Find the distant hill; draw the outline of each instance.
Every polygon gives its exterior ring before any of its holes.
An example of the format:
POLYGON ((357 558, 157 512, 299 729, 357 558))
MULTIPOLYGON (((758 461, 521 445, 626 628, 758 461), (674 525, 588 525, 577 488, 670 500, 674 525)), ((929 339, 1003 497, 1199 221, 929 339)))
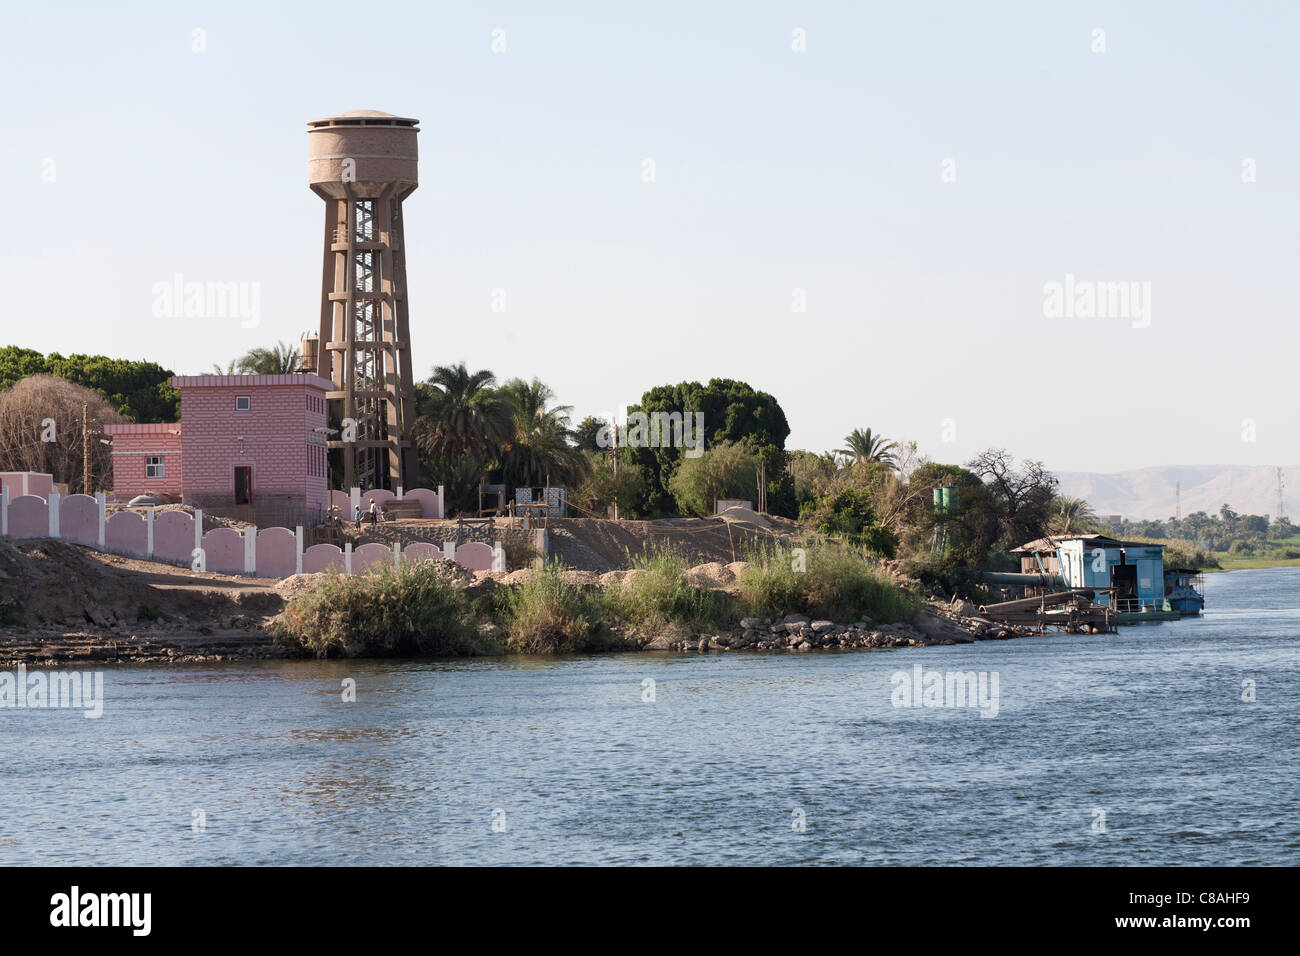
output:
MULTIPOLYGON (((1277 518, 1276 468, 1272 466, 1181 466, 1143 469, 1110 474, 1083 472, 1057 472, 1060 494, 1085 498, 1099 515, 1116 514, 1132 519, 1167 519, 1175 514, 1175 483, 1181 483, 1181 512, 1183 516, 1200 510, 1214 515, 1226 501, 1238 514, 1257 514, 1277 518)), ((1286 511, 1293 520, 1300 520, 1300 466, 1284 466, 1286 511)))

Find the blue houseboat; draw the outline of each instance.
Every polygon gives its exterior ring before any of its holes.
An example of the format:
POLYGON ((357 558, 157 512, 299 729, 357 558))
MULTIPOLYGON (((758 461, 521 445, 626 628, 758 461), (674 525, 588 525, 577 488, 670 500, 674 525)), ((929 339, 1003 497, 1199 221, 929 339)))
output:
POLYGON ((1163 546, 1159 544, 1121 541, 1098 533, 1055 538, 1046 538, 1031 542, 1014 550, 1021 555, 1022 573, 1058 576, 1069 588, 1092 588, 1098 590, 1094 603, 1111 607, 1117 624, 1176 619, 1184 614, 1198 614, 1204 600, 1195 588, 1191 571, 1174 571, 1174 584, 1170 584, 1163 565, 1163 546))

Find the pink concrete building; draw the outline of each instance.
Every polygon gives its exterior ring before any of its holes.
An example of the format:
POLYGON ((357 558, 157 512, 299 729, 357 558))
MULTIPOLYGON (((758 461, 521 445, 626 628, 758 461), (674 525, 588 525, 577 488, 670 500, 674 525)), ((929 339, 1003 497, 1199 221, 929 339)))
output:
POLYGON ((181 427, 179 423, 161 423, 157 424, 111 424, 104 427, 104 433, 113 439, 113 456, 114 494, 122 502, 142 494, 164 494, 178 496, 182 495, 181 438, 181 427))
POLYGON ((104 430, 113 437, 115 496, 122 501, 146 492, 179 494, 185 503, 217 513, 243 516, 251 520, 293 522, 321 516, 327 506, 327 427, 326 394, 333 383, 313 374, 219 375, 177 376, 171 382, 181 393, 181 423, 157 425, 112 425, 104 430))
POLYGON ((34 495, 44 498, 48 498, 51 491, 56 490, 52 475, 47 473, 25 472, 0 472, 0 487, 7 489, 11 499, 26 495, 34 495))
POLYGON ((263 516, 282 511, 286 519, 312 512, 323 513, 327 505, 327 432, 326 393, 333 383, 313 374, 289 374, 285 375, 177 376, 172 383, 181 393, 183 485, 183 502, 202 508, 225 511, 241 506, 263 516))

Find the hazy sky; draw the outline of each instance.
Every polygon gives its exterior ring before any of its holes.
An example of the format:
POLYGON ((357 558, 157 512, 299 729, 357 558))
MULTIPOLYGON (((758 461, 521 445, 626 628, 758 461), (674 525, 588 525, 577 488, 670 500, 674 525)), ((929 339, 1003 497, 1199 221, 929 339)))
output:
POLYGON ((413 356, 418 374, 461 359, 500 376, 540 376, 582 415, 609 411, 655 385, 718 376, 742 379, 780 399, 792 427, 790 447, 835 448, 851 428, 869 426, 949 462, 996 444, 1060 470, 1113 470, 1171 463, 1293 464, 1300 460, 1297 351, 1300 292, 1300 3, 608 3, 253 3, 4 4, 0 17, 0 159, 10 211, 0 241, 0 279, 7 291, 0 344, 153 359, 185 374, 316 327, 323 204, 306 186, 307 120, 366 107, 420 118, 420 187, 406 203, 413 356), (153 286, 180 273, 187 280, 259 283, 261 323, 245 329, 238 318, 154 318, 153 286), (1122 317, 1051 316, 1044 285, 1135 282, 1138 294, 1122 317))

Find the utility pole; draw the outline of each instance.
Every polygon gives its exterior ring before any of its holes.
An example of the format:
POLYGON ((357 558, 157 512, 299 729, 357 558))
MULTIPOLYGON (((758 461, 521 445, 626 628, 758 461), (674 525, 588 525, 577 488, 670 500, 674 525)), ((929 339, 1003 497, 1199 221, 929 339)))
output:
POLYGON ((613 517, 615 521, 619 521, 618 498, 618 431, 616 419, 611 419, 613 437, 612 450, 612 471, 614 488, 613 505, 613 517))
POLYGON ((83 402, 82 418, 83 438, 83 493, 88 496, 92 494, 88 421, 88 403, 83 402))

